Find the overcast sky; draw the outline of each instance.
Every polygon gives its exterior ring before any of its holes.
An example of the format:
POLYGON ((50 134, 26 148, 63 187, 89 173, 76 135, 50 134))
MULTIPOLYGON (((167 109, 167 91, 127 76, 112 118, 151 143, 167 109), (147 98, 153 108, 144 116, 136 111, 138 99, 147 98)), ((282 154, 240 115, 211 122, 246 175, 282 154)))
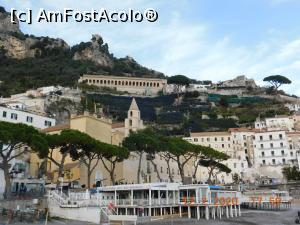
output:
POLYGON ((154 23, 81 23, 43 24, 35 23, 31 25, 22 24, 21 28, 23 32, 31 34, 62 38, 72 45, 84 41, 90 40, 92 34, 100 34, 109 45, 111 51, 116 57, 132 56, 143 65, 162 72, 168 75, 183 74, 195 79, 219 81, 233 78, 239 75, 244 74, 262 84, 261 80, 267 75, 280 74, 288 76, 294 83, 284 89, 290 93, 300 95, 300 0, 165 0, 27 0, 1 0, 1 3, 9 12, 11 8, 21 9, 30 8, 37 12, 41 7, 48 10, 58 10, 63 11, 65 7, 83 11, 91 9, 99 9, 103 7, 112 10, 126 10, 130 8, 142 11, 150 7, 156 9, 159 15, 158 21, 154 23))

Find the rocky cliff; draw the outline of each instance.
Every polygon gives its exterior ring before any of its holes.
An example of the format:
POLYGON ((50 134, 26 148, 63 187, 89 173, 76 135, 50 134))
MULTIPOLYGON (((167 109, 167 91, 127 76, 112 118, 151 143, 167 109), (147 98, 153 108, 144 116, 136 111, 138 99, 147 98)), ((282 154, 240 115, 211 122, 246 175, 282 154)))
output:
MULTIPOLYGON (((109 74, 115 72, 115 75, 123 75, 159 77, 163 76, 163 74, 146 68, 140 65, 133 59, 129 57, 119 59, 114 57, 109 51, 108 45, 105 43, 100 35, 93 35, 90 42, 83 42, 72 47, 69 47, 65 40, 46 37, 36 37, 32 35, 28 35, 21 32, 19 28, 19 24, 12 24, 10 21, 10 14, 2 7, 0 7, 0 47, 4 50, 7 57, 15 59, 20 59, 44 57, 51 55, 52 53, 65 52, 67 56, 76 61, 88 61, 92 62, 97 66, 101 66, 104 71, 102 71, 109 74)), ((91 72, 98 73, 98 69, 95 71, 89 71, 91 72)))
POLYGON ((91 41, 78 44, 71 47, 62 39, 46 37, 37 37, 33 35, 24 34, 19 28, 19 24, 12 24, 10 21, 10 14, 0 5, 0 96, 8 96, 8 95, 22 92, 28 89, 43 86, 54 85, 71 86, 75 85, 80 75, 86 73, 125 76, 148 77, 164 77, 164 74, 155 71, 142 66, 131 57, 117 58, 109 51, 109 47, 103 40, 100 35, 93 35, 91 41))
POLYGON ((14 24, 10 22, 10 14, 6 12, 1 6, 0 11, 0 48, 4 49, 6 53, 6 56, 11 58, 18 59, 22 59, 30 57, 38 57, 42 55, 42 48, 46 49, 50 49, 61 48, 66 50, 70 48, 63 40, 59 39, 52 39, 47 37, 43 37, 39 38, 31 35, 26 35, 21 32, 19 28, 19 24, 14 24))

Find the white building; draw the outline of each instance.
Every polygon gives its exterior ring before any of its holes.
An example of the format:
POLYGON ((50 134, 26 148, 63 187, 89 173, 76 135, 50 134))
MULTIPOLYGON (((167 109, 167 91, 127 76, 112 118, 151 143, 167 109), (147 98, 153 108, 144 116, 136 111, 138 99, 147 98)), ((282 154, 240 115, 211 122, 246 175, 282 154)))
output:
POLYGON ((207 92, 209 87, 211 87, 211 85, 195 84, 191 84, 187 87, 187 91, 194 91, 203 92, 207 92))
POLYGON ((24 105, 17 105, 22 108, 16 108, 16 106, 12 107, 8 107, 7 105, 4 105, 0 106, 0 121, 2 121, 14 123, 21 123, 29 125, 34 127, 38 129, 44 129, 51 126, 54 126, 56 123, 55 119, 50 117, 45 114, 39 113, 41 114, 31 112, 26 110, 24 105))
POLYGON ((182 93, 186 92, 187 89, 186 86, 182 85, 168 84, 166 86, 166 92, 167 94, 178 93, 176 92, 182 93))
POLYGON ((289 162, 290 164, 295 166, 299 168, 300 170, 300 132, 298 131, 296 132, 290 132, 286 134, 288 139, 288 145, 290 157, 291 157, 289 162))
MULTIPOLYGON (((230 132, 201 132, 197 133, 191 133, 190 137, 184 139, 194 144, 210 147, 219 151, 225 153, 231 157, 226 162, 222 162, 232 170, 231 174, 222 173, 218 175, 218 180, 222 183, 231 183, 233 174, 237 173, 241 177, 243 176, 243 172, 247 169, 248 165, 246 159, 246 158, 243 154, 239 154, 240 152, 235 151, 233 147, 233 138, 230 132)), ((208 177, 208 173, 207 168, 200 167, 200 178, 202 182, 206 182, 208 177)))
POLYGON ((291 160, 296 159, 296 153, 291 154, 291 151, 294 152, 294 150, 290 150, 288 146, 288 141, 285 130, 279 131, 258 131, 255 133, 254 146, 254 163, 257 170, 257 176, 266 176, 270 178, 279 179, 283 178, 282 172, 282 168, 290 164, 291 160))
POLYGON ((296 112, 300 111, 300 104, 298 103, 293 103, 295 104, 291 103, 287 103, 286 105, 285 103, 285 107, 286 107, 291 111, 295 111, 296 112))
MULTIPOLYGON (((222 152, 228 154, 231 158, 223 163, 229 167, 232 171, 231 175, 225 174, 220 174, 217 179, 221 182, 229 183, 232 182, 232 175, 237 173, 242 180, 247 181, 254 182, 256 178, 265 177, 272 178, 275 180, 283 180, 282 168, 286 166, 296 166, 300 168, 299 162, 300 156, 300 132, 289 132, 282 130, 253 129, 239 128, 233 128, 226 132, 209 132, 191 133, 190 137, 184 139, 192 143, 210 147, 222 152)), ((201 167, 201 181, 205 181, 208 176, 207 169, 201 167)))
POLYGON ((256 122, 255 123, 255 129, 256 129, 265 130, 263 129, 272 130, 284 130, 290 132, 295 130, 295 123, 299 120, 298 116, 277 116, 273 118, 267 118, 263 120, 262 120, 258 118, 256 122))

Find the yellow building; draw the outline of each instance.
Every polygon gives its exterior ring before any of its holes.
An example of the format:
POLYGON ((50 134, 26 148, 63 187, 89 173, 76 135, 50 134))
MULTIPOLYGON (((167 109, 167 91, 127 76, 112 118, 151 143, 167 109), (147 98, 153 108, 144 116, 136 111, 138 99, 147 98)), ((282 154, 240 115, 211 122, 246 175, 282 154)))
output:
MULTIPOLYGON (((85 113, 84 115, 76 116, 72 116, 70 119, 70 124, 52 127, 43 131, 49 134, 54 134, 59 132, 64 129, 72 129, 81 131, 102 142, 115 145, 121 145, 124 138, 130 134, 130 133, 144 128, 144 126, 140 111, 134 98, 128 111, 128 115, 124 123, 117 123, 105 118, 97 118, 96 116, 85 113)), ((140 179, 142 183, 152 182, 169 181, 169 172, 167 169, 167 164, 165 160, 157 155, 154 161, 160 174, 160 180, 158 179, 157 174, 152 163, 147 158, 146 154, 144 154, 142 160, 140 179)), ((120 163, 118 163, 115 172, 115 181, 119 183, 137 183, 138 158, 132 153, 129 158, 120 163)), ((87 185, 87 167, 82 163, 75 164, 69 156, 66 161, 64 175, 64 181, 72 182, 79 179, 81 185, 87 185)), ((100 183, 103 185, 111 185, 110 176, 100 160, 91 176, 91 186, 100 183)), ((48 177, 53 182, 57 182, 57 166, 49 160, 47 165, 48 177)), ((176 162, 171 161, 170 169, 174 181, 181 181, 180 176, 176 162)), ((41 163, 34 154, 31 158, 32 166, 31 171, 33 175, 37 173, 37 164, 41 163)), ((188 167, 186 171, 186 176, 191 176, 193 169, 188 167)), ((60 159, 60 155, 59 151, 55 151, 55 158, 60 159)))

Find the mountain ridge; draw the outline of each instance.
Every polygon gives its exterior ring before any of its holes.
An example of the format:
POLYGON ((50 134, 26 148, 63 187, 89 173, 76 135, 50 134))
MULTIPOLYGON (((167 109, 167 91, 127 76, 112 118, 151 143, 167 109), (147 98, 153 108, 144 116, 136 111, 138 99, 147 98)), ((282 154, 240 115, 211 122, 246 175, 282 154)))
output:
POLYGON ((82 42, 73 46, 69 46, 63 39, 46 37, 37 37, 33 35, 24 34, 20 29, 19 23, 13 24, 10 21, 10 14, 4 8, 0 6, 0 86, 0 96, 4 96, 21 92, 27 89, 48 85, 59 85, 74 86, 79 78, 83 73, 109 75, 145 77, 164 78, 164 74, 145 67, 136 62, 133 58, 127 56, 123 58, 116 58, 109 50, 108 44, 104 42, 101 36, 97 34, 93 35, 90 42, 82 42))

